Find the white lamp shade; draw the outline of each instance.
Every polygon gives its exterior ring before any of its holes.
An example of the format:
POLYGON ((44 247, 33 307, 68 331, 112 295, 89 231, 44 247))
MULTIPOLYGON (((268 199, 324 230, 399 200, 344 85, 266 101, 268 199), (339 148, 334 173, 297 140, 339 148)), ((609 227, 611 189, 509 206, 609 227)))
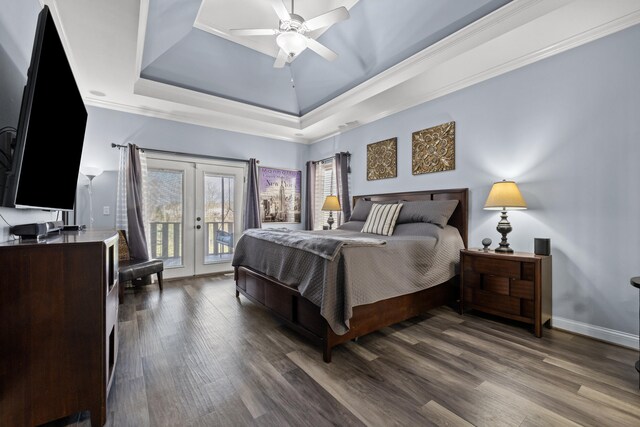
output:
POLYGON ((504 180, 499 182, 494 183, 489 194, 485 204, 484 209, 491 210, 507 210, 526 209, 527 207, 526 203, 514 181, 508 181, 504 180))
POLYGON ((102 174, 104 170, 98 167, 90 166, 85 166, 80 169, 80 172, 91 180, 92 179, 102 174))
POLYGON ((299 55, 302 51, 306 49, 307 45, 306 37, 303 35, 295 31, 290 31, 279 34, 277 37, 276 41, 279 47, 286 53, 291 56, 295 56, 299 55))
POLYGON ((323 211, 337 211, 341 210, 341 208, 338 197, 334 195, 329 195, 331 196, 327 196, 321 209, 323 211))

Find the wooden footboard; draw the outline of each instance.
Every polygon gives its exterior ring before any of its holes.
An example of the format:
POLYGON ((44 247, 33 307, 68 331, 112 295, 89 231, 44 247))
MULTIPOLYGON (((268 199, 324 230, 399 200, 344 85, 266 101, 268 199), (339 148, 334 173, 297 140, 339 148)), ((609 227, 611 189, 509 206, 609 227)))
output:
POLYGON ((265 307, 285 322, 290 327, 321 345, 323 349, 323 360, 330 364, 332 348, 340 344, 418 315, 433 308, 458 302, 458 276, 442 284, 411 294, 401 296, 353 308, 353 316, 350 320, 350 330, 344 335, 336 335, 320 313, 320 308, 305 298, 296 290, 271 277, 245 267, 235 267, 236 297, 241 293, 250 300, 265 307))

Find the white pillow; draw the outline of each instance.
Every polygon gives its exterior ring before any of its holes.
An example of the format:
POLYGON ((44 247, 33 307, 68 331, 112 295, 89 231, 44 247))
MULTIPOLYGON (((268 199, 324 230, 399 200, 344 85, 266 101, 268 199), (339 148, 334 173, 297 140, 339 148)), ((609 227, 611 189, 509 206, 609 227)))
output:
POLYGON ((403 205, 401 203, 393 204, 382 204, 374 203, 368 215, 361 232, 366 233, 376 234, 389 236, 393 234, 394 228, 401 209, 403 205))

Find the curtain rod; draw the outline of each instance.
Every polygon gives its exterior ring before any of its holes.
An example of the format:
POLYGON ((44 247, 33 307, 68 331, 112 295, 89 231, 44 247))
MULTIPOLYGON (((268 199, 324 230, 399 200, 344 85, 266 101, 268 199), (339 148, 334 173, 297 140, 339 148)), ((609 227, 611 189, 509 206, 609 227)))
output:
MULTIPOLYGON (((189 153, 171 151, 155 149, 150 149, 141 147, 137 147, 144 152, 150 152, 154 153, 174 155, 183 156, 189 156, 198 157, 216 160, 231 161, 241 162, 248 163, 250 160, 244 159, 205 155, 189 153)), ((127 146, 113 143, 111 145, 112 148, 127 148, 127 146)), ((257 159, 256 163, 260 163, 257 159)))
MULTIPOLYGON (((335 159, 335 156, 331 156, 320 160, 314 161, 312 161, 312 163, 317 164, 317 163, 321 163, 326 161, 335 159)), ((346 154, 349 159, 351 155, 351 153, 347 151, 345 154, 346 154)))

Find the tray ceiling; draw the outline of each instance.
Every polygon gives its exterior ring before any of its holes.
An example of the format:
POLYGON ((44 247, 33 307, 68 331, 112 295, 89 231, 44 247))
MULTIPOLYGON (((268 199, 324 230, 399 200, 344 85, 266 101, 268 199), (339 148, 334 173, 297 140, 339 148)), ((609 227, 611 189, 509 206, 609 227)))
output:
POLYGON ((337 50, 341 57, 333 63, 325 63, 307 51, 278 73, 272 68, 273 58, 267 54, 194 27, 202 3, 198 0, 113 0, 103 2, 40 0, 49 6, 56 22, 85 102, 90 105, 266 137, 308 143, 330 137, 608 35, 640 23, 640 2, 633 0, 606 2, 599 0, 530 0, 496 1, 382 0, 359 1, 350 7, 351 19, 336 24, 318 38, 321 42, 337 50))
MULTIPOLYGON (((295 12, 310 18, 340 6, 350 8, 350 18, 314 35, 324 44, 339 55, 337 60, 329 63, 308 49, 283 69, 272 68, 273 58, 278 54, 274 36, 234 37, 227 34, 230 28, 276 28, 279 20, 267 0, 178 0, 150 0, 141 77, 151 80, 298 116, 305 114, 378 74, 507 4, 511 0, 423 0, 327 1, 299 0, 295 2, 295 12)), ((289 10, 291 2, 285 1, 289 10)))

